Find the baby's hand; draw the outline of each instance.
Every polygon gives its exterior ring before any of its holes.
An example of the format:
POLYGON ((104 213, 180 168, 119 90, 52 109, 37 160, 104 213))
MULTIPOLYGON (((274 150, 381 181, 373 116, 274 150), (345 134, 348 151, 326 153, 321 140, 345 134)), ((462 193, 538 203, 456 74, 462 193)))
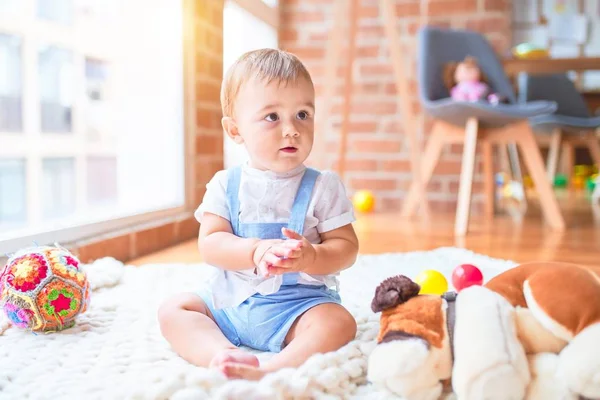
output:
POLYGON ((283 227, 282 233, 290 239, 274 245, 268 249, 262 261, 264 264, 259 266, 259 271, 266 271, 262 274, 266 276, 279 275, 288 272, 296 272, 301 271, 307 267, 310 263, 313 263, 316 257, 316 251, 313 245, 307 239, 293 231, 283 227))

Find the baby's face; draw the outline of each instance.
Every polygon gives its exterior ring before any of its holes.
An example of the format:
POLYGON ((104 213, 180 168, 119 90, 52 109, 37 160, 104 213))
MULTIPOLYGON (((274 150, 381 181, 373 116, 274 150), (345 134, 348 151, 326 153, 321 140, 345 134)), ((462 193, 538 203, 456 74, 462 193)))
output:
POLYGON ((308 80, 301 78, 298 82, 287 84, 275 81, 267 84, 256 79, 252 79, 243 85, 235 101, 235 121, 241 139, 238 143, 243 141, 249 154, 250 166, 263 170, 269 170, 277 172, 287 172, 302 164, 308 157, 313 145, 314 133, 314 88, 308 80))

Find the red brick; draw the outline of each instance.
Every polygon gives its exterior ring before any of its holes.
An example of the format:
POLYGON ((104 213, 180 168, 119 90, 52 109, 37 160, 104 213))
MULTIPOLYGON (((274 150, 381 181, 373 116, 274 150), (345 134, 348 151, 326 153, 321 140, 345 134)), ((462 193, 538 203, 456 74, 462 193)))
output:
POLYGON ((197 95, 198 99, 202 101, 213 101, 219 103, 220 101, 220 85, 212 82, 206 81, 201 81, 196 84, 197 95))
MULTIPOLYGON (((408 24, 408 31, 409 35, 416 35, 420 29, 421 27, 421 23, 419 22, 413 22, 408 24)), ((429 26, 443 28, 449 28, 452 26, 451 25, 450 21, 432 21, 427 25, 429 26)))
MULTIPOLYGON (((349 128, 349 133, 362 133, 360 134, 369 133, 375 133, 378 127, 378 123, 374 121, 350 121, 348 128, 349 128)), ((337 129, 341 129, 341 122, 337 122, 331 125, 337 129)))
POLYGON ((320 46, 316 47, 287 47, 283 49, 294 54, 303 61, 305 60, 318 59, 323 59, 325 56, 325 50, 326 50, 324 46, 320 46))
POLYGON ((506 0, 485 0, 484 7, 485 11, 494 11, 509 12, 510 10, 510 2, 506 0))
POLYGON ((216 154, 223 151, 223 143, 224 139, 222 136, 210 135, 198 135, 196 138, 196 155, 211 155, 216 154))
POLYGON ((219 161, 211 161, 200 159, 196 161, 196 173, 195 180, 197 184, 201 184, 205 185, 214 177, 215 173, 222 169, 222 163, 219 161))
POLYGON ((400 116, 399 116, 393 120, 387 122, 383 124, 382 131, 382 133, 404 134, 404 127, 401 120, 400 121, 400 116))
POLYGON ((76 254, 82 263, 89 263, 104 257, 111 257, 124 262, 131 258, 130 250, 131 240, 131 236, 128 232, 124 234, 118 234, 114 237, 103 239, 87 244, 80 245, 76 254))
POLYGON ((356 152, 367 153, 395 153, 401 151, 401 142, 392 140, 374 140, 357 140, 353 141, 351 148, 356 152))
MULTIPOLYGON (((345 170, 349 172, 372 172, 378 170, 378 163, 376 160, 366 159, 345 159, 345 170)), ((339 160, 335 160, 332 166, 333 169, 337 170, 339 166, 339 160)))
MULTIPOLYGON (((458 193, 459 189, 459 182, 457 181, 450 181, 448 187, 449 193, 456 194, 458 193)), ((472 185, 472 193, 481 192, 483 191, 483 183, 481 182, 473 182, 472 185)))
MULTIPOLYGON (((397 102, 393 101, 375 101, 369 102, 359 99, 353 98, 351 109, 351 113, 359 115, 380 115, 391 114, 395 113, 398 107, 397 102)), ((332 108, 332 113, 341 113, 343 108, 342 104, 335 104, 332 108)))
POLYGON ((305 23, 324 22, 325 20, 325 15, 322 11, 310 12, 301 12, 301 13, 293 11, 285 10, 281 14, 281 19, 282 25, 292 25, 296 23, 301 25, 305 23))
POLYGON ((383 161, 382 162, 382 170, 384 171, 397 172, 401 172, 410 171, 411 169, 410 160, 385 160, 383 161))
POLYGON ((282 29, 280 29, 279 34, 279 40, 284 41, 297 41, 298 39, 298 30, 293 28, 285 27, 282 29))
POLYGON ((476 31, 482 33, 489 32, 490 30, 495 31, 509 30, 508 21, 506 19, 500 16, 491 16, 489 17, 482 17, 471 19, 466 22, 466 29, 476 31))
POLYGON ((461 170, 461 163, 458 161, 452 161, 440 160, 437 165, 434 171, 435 174, 446 175, 459 175, 461 170))
POLYGON ((477 11, 477 6, 478 0, 429 0, 428 7, 428 16, 444 16, 452 14, 464 14, 473 13, 477 11))
POLYGON ((213 110, 207 110, 203 108, 198 108, 196 116, 196 122, 199 127, 207 128, 212 129, 218 129, 222 127, 221 122, 221 113, 213 110))
POLYGON ((350 185, 352 189, 357 190, 363 189, 376 191, 379 190, 388 191, 397 189, 397 183, 395 179, 371 179, 355 178, 350 180, 350 185))
POLYGON ((384 62, 386 63, 370 64, 361 65, 359 69, 361 75, 392 75, 394 71, 393 72, 393 67, 390 62, 384 62))
POLYGON ((199 224, 197 220, 192 216, 188 218, 178 222, 177 231, 177 241, 182 242, 197 237, 199 232, 199 224))
POLYGON ((357 31, 359 39, 360 38, 380 38, 384 37, 385 33, 384 28, 381 26, 377 26, 367 25, 365 26, 359 26, 357 31))
POLYGON ((407 17, 411 17, 420 16, 421 9, 420 8, 420 3, 413 1, 409 2, 404 2, 397 4, 395 8, 397 18, 407 17))
POLYGON ((379 15, 379 5, 373 5, 375 6, 368 5, 370 6, 363 6, 359 8, 358 13, 359 18, 377 18, 379 15))

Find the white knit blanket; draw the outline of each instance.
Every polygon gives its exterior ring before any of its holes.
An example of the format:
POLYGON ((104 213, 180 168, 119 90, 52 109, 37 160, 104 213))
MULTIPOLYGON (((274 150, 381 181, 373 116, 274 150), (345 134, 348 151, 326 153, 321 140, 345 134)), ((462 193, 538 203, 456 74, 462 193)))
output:
MULTIPOLYGON (((206 265, 145 265, 140 267, 126 266, 110 257, 85 266, 93 289, 90 309, 79 317, 75 327, 59 333, 38 335, 10 327, 0 321, 0 399, 171 399, 175 400, 194 399, 356 399, 360 398, 379 399, 395 398, 389 394, 369 384, 366 379, 367 358, 374 346, 379 327, 379 316, 369 309, 376 286, 387 277, 401 273, 413 278, 421 269, 438 269, 450 279, 452 269, 461 263, 472 263, 480 267, 487 279, 514 265, 511 261, 497 260, 456 248, 441 248, 433 251, 360 256, 356 264, 341 274, 341 294, 344 304, 356 318, 359 327, 356 339, 338 351, 312 357, 299 368, 282 370, 267 376, 258 382, 228 381, 217 372, 192 366, 177 356, 160 334, 156 316, 157 307, 167 296, 180 291, 194 291, 210 270, 206 265)), ((264 359, 270 356, 264 352, 259 358, 264 359)))

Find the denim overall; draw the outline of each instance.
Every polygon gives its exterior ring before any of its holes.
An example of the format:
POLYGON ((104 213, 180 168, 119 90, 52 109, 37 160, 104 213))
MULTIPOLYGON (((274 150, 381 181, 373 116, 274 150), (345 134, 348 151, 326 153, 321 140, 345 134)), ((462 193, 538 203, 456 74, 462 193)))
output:
MULTIPOLYGON (((203 291, 201 295, 220 329, 230 342, 237 346, 245 346, 264 351, 279 352, 284 346, 285 337, 295 320, 310 308, 323 303, 340 303, 339 293, 323 285, 314 285, 298 284, 299 273, 285 273, 274 281, 282 284, 275 293, 265 295, 255 293, 238 306, 234 307, 218 309, 213 306, 210 293, 203 291)), ((315 182, 320 173, 314 169, 306 168, 295 198, 288 223, 251 223, 245 224, 239 222, 239 191, 241 172, 240 166, 228 170, 227 196, 230 213, 230 220, 234 234, 245 238, 276 239, 287 239, 282 233, 282 228, 286 227, 302 235, 306 216, 315 182)), ((273 284, 273 279, 268 283, 273 284)))

